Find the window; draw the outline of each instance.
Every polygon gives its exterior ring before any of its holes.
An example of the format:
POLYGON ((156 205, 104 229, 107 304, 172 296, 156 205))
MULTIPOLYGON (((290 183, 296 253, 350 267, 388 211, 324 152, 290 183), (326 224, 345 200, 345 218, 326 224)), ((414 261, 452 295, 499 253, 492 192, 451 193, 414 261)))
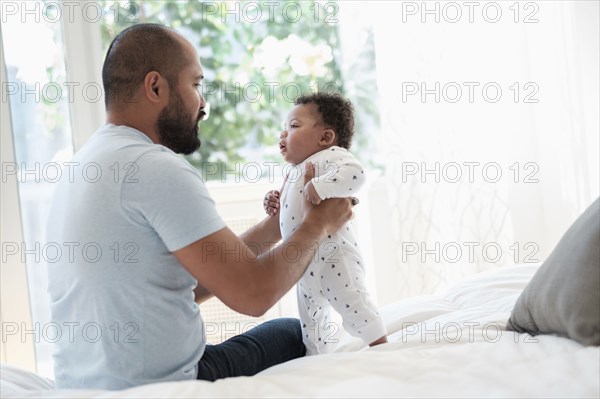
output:
MULTIPOLYGON (((369 147, 368 134, 377 130, 376 122, 378 118, 374 92, 374 57, 373 36, 367 28, 353 30, 364 33, 352 48, 356 61, 344 70, 342 48, 343 33, 339 27, 340 6, 335 2, 321 3, 309 1, 273 2, 270 8, 262 3, 220 2, 188 2, 171 1, 113 4, 105 4, 101 26, 104 54, 115 35, 135 23, 158 23, 173 27, 186 36, 198 51, 204 71, 203 95, 211 105, 209 119, 201 124, 202 146, 198 152, 186 157, 190 163, 200 170, 227 224, 235 233, 240 233, 259 221, 262 216, 262 197, 266 191, 277 188, 285 172, 277 143, 284 120, 298 94, 317 91, 335 91, 352 96, 357 112, 357 132, 354 148, 369 147), (363 84, 344 83, 344 73, 356 73, 361 79, 349 79, 363 84), (223 187, 220 182, 240 183, 234 187, 223 187), (240 195, 240 184, 245 184, 245 195, 240 195)), ((215 344, 266 319, 283 315, 296 315, 296 293, 290 292, 274 309, 262 318, 253 319, 230 310, 215 298, 202 305, 208 341, 215 344)), ((363 156, 369 152, 358 151, 364 162, 373 165, 373 161, 363 156)), ((350 39, 345 47, 350 49, 350 39)))
POLYGON ((335 2, 294 1, 274 2, 269 6, 261 3, 170 1, 116 4, 106 3, 103 14, 102 33, 104 53, 112 40, 119 32, 137 22, 159 23, 173 27, 186 36, 197 48, 205 73, 203 93, 210 105, 210 118, 201 125, 202 148, 187 159, 202 172, 206 180, 231 180, 253 182, 262 177, 281 177, 281 160, 277 143, 284 120, 298 94, 318 91, 334 91, 350 95, 358 108, 356 147, 368 145, 367 131, 371 132, 378 119, 374 99, 375 78, 366 73, 360 77, 361 85, 344 84, 344 73, 358 73, 374 70, 372 35, 363 37, 364 46, 357 56, 359 60, 354 66, 358 71, 343 71, 339 20, 340 6, 335 2))
MULTIPOLYGON (((222 206, 221 214, 234 230, 240 232, 258 219, 258 215, 249 215, 247 209, 260 210, 262 194, 284 176, 277 143, 284 119, 298 94, 316 91, 338 91, 349 97, 355 104, 357 125, 353 148, 365 164, 376 165, 368 156, 374 144, 372 138, 379 129, 373 36, 369 24, 361 24, 355 7, 345 29, 341 21, 346 9, 336 2, 282 1, 269 4, 251 2, 119 1, 70 3, 40 0, 28 2, 3 2, 2 37, 8 74, 3 89, 11 111, 24 242, 19 253, 26 254, 27 275, 35 334, 26 336, 28 342, 34 341, 38 372, 52 379, 51 339, 45 339, 43 328, 50 323, 45 254, 43 250, 45 222, 57 166, 68 160, 102 122, 102 99, 93 92, 102 85, 97 75, 110 41, 120 30, 139 22, 153 22, 168 25, 183 33, 197 48, 205 71, 204 95, 211 105, 210 118, 201 125, 202 149, 187 159, 200 170, 222 206), (232 191, 220 182, 243 183, 232 191)), ((211 340, 209 328, 231 328, 214 324, 206 326, 210 341, 217 342, 225 337, 220 333, 211 340)), ((295 298, 287 298, 279 309, 294 309, 295 298)), ((221 317, 226 322, 239 322, 239 316, 228 313, 221 317)), ((214 312, 224 311, 223 307, 215 307, 214 312)))
MULTIPOLYGON (((2 84, 10 106, 15 154, 14 170, 17 178, 21 212, 24 242, 14 243, 19 248, 15 256, 25 257, 33 323, 33 333, 22 337, 34 341, 38 372, 46 376, 52 376, 51 343, 46 336, 50 320, 49 303, 46 292, 47 285, 45 239, 44 233, 48 207, 53 187, 62 172, 59 164, 69 159, 73 151, 68 92, 64 90, 67 81, 61 24, 49 22, 53 15, 38 15, 39 19, 27 18, 21 21, 15 18, 6 18, 2 25, 2 35, 8 81, 2 84)), ((30 10, 44 10, 42 1, 27 5, 30 10)), ((12 173, 12 165, 3 164, 3 174, 12 173)), ((46 8, 47 12, 52 12, 51 8, 46 8)))

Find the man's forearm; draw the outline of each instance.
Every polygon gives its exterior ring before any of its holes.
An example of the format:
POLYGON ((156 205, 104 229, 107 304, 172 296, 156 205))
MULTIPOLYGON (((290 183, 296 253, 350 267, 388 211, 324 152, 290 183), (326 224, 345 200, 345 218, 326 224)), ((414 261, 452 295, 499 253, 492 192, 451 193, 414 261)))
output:
POLYGON ((255 255, 259 256, 271 250, 281 239, 281 235, 278 223, 279 216, 278 214, 273 216, 269 216, 265 218, 260 222, 239 236, 243 242, 254 250, 257 250, 259 246, 263 250, 255 255))
POLYGON ((276 303, 302 276, 317 252, 319 247, 319 242, 326 236, 325 229, 320 225, 315 223, 303 222, 291 236, 271 251, 258 257, 257 263, 265 267, 269 277, 260 279, 260 290, 262 295, 269 295, 269 307, 276 303))

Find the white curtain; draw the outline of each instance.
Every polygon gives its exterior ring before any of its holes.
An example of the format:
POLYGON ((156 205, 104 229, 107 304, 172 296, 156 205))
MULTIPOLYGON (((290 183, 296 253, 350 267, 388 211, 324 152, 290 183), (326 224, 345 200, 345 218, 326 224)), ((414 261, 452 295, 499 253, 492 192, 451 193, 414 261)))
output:
POLYGON ((573 2, 544 1, 540 2, 481 2, 471 10, 461 2, 370 2, 365 14, 371 18, 374 27, 378 89, 381 103, 382 133, 378 139, 378 156, 385 163, 386 171, 381 178, 385 188, 370 200, 375 211, 372 217, 377 227, 373 235, 375 277, 380 305, 408 296, 431 293, 464 276, 491 268, 526 262, 543 261, 572 221, 598 196, 599 168, 598 76, 599 64, 598 2, 577 1, 573 2))

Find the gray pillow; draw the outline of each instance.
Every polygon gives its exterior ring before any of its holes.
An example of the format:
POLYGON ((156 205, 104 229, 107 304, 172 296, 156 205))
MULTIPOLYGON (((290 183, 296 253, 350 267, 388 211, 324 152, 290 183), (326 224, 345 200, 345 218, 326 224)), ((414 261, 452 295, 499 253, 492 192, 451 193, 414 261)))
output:
POLYGON ((533 334, 555 334, 573 339, 584 345, 600 345, 600 200, 596 200, 573 224, 564 235, 548 258, 533 277, 518 299, 507 324, 508 330, 533 334))

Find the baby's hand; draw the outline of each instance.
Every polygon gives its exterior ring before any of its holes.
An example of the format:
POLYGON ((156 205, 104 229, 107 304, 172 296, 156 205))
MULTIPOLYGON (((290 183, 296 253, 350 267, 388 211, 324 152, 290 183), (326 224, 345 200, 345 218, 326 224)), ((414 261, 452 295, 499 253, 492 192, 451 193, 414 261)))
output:
POLYGON ((280 192, 276 190, 271 190, 265 195, 263 203, 266 213, 271 216, 276 214, 280 206, 280 192))
POLYGON ((321 201, 321 199, 317 193, 311 180, 305 185, 304 189, 304 193, 306 200, 310 202, 314 205, 318 205, 321 201))

